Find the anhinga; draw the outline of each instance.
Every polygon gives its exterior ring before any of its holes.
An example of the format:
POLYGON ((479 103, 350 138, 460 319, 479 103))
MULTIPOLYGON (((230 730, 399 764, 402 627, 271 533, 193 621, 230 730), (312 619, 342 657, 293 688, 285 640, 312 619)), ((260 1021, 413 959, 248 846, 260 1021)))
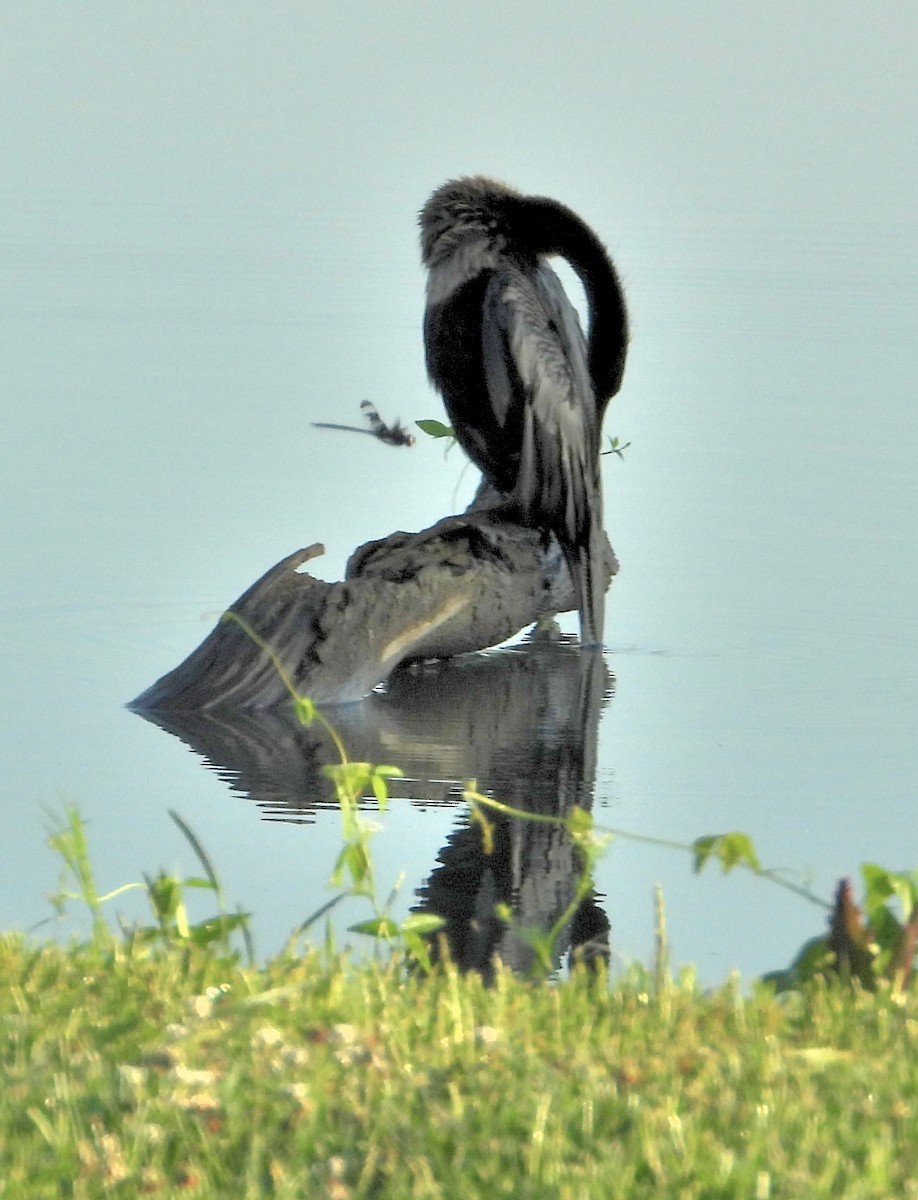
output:
POLYGON ((489 481, 506 497, 517 520, 555 535, 569 566, 578 601, 583 645, 602 644, 605 594, 597 582, 604 546, 602 491, 599 463, 601 423, 608 400, 620 389, 627 343, 627 313, 617 273, 598 237, 570 209, 549 198, 523 195, 483 176, 452 180, 435 191, 420 213, 422 257, 428 273, 424 334, 428 374, 443 398, 458 441, 489 481), (590 311, 587 339, 559 278, 545 260, 557 254, 567 260, 583 284, 590 311))

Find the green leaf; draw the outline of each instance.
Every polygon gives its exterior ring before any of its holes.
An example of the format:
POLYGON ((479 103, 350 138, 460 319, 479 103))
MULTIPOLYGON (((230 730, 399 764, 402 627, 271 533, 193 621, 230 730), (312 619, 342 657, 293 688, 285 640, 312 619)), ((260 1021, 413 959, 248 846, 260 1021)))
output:
POLYGON ((349 932, 361 933, 378 938, 389 939, 396 937, 399 931, 397 923, 389 917, 378 917, 363 921, 349 927, 349 932))
POLYGON ((762 976, 762 982, 770 984, 779 992, 784 992, 798 988, 805 982, 825 974, 830 967, 834 959, 825 934, 810 939, 803 945, 789 968, 770 972, 762 976))
POLYGON ((150 902, 154 914, 159 922, 165 923, 174 921, 177 909, 182 900, 181 883, 174 877, 160 873, 154 878, 144 875, 150 902))
POLYGON ((710 857, 719 861, 725 874, 738 865, 744 865, 757 872, 762 868, 752 841, 749 836, 741 832, 733 832, 725 834, 704 836, 696 839, 692 845, 694 856, 693 871, 698 874, 710 857))
POLYGON ((304 727, 310 726, 316 718, 317 714, 316 706, 310 698, 306 696, 295 695, 293 698, 294 712, 297 719, 304 727))
POLYGON ((343 763, 326 765, 322 770, 335 784, 336 788, 342 790, 353 800, 357 800, 372 788, 372 781, 373 769, 370 763, 349 761, 343 763))
POLYGON ((418 428, 420 428, 424 433, 433 438, 455 438, 454 430, 449 426, 435 419, 424 419, 415 421, 418 428))
POLYGON ((903 922, 907 923, 918 904, 918 877, 916 873, 892 872, 872 863, 865 863, 860 870, 865 887, 864 907, 872 921, 879 908, 885 906, 886 901, 894 897, 898 900, 901 906, 903 922))
POLYGON ((869 936, 877 948, 877 954, 875 967, 877 973, 886 974, 894 959, 902 941, 903 927, 891 911, 887 907, 882 907, 869 915, 869 936))
POLYGON ((368 850, 366 846, 360 843, 348 843, 343 848, 336 861, 332 879, 333 886, 342 886, 345 870, 350 877, 352 890, 355 894, 369 894, 372 869, 368 850))
POLYGON ((428 944, 419 936, 408 933, 403 935, 407 950, 426 973, 430 973, 432 969, 432 962, 428 944))
POLYGON ((383 765, 372 768, 370 781, 373 793, 380 807, 384 811, 389 798, 389 792, 387 779, 403 775, 402 771, 397 767, 383 765))
POLYGON ((205 946, 227 939, 231 933, 237 929, 244 929, 249 919, 250 913, 236 913, 217 916, 198 923, 192 927, 186 936, 197 946, 205 946))
POLYGON ((621 443, 619 438, 610 436, 607 440, 606 449, 601 452, 603 456, 613 454, 622 459, 624 458, 624 451, 632 444, 629 442, 621 443))
POLYGON ((446 925, 446 919, 434 913, 412 913, 401 923, 400 932, 404 935, 421 935, 435 932, 446 925))
POLYGON ((582 838, 592 834, 594 823, 592 813, 575 805, 565 819, 565 825, 571 835, 575 837, 582 838))
POLYGON ((875 863, 864 863, 861 868, 861 873, 865 889, 864 903, 866 909, 870 911, 884 904, 893 894, 889 871, 875 863))

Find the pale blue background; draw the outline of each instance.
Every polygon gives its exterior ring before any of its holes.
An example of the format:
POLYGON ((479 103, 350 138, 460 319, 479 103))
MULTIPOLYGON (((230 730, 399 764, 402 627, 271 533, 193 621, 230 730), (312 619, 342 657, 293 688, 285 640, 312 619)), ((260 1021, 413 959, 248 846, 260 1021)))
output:
MULTIPOLYGON (((621 269, 634 320, 626 383, 606 426, 633 447, 606 468, 608 529, 623 566, 606 617, 617 691, 602 723, 598 800, 603 820, 678 840, 734 828, 751 833, 765 862, 811 873, 821 892, 870 857, 892 867, 918 867, 918 622, 916 618, 918 153, 918 9, 906 3, 523 4, 87 3, 5 5, 0 10, 0 497, 3 507, 0 647, 3 789, 0 925, 25 927, 44 916, 57 867, 43 844, 42 811, 72 799, 87 816, 102 885, 111 887, 159 866, 195 866, 164 810, 178 807, 212 850, 233 896, 252 908, 264 951, 321 899, 337 836, 331 816, 309 831, 266 825, 177 743, 120 707, 196 645, 216 615, 274 560, 318 538, 329 548, 320 572, 337 579, 353 546, 395 528, 421 528, 469 497, 475 474, 428 442, 403 457, 368 439, 320 436, 309 421, 352 419, 367 395, 392 419, 442 415, 423 372, 415 214, 429 192, 450 175, 482 171, 567 202, 602 234, 621 269)), ((609 851, 601 879, 621 955, 649 957, 652 883, 663 883, 676 961, 696 960, 710 978, 737 964, 749 973, 780 965, 822 921, 819 912, 748 878, 691 877, 685 858, 620 842, 609 851)), ((383 878, 407 871, 406 906, 457 814, 396 806, 378 845, 383 878)))

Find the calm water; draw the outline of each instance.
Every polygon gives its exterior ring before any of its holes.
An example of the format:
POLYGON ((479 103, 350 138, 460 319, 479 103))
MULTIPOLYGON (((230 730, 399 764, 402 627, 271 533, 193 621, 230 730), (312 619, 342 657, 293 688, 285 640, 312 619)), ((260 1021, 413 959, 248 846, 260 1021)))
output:
MULTIPOLYGON (((474 473, 429 441, 407 451, 311 428, 310 421, 353 421, 366 397, 390 420, 443 415, 424 377, 420 332, 423 292, 413 214, 448 175, 483 170, 566 201, 597 227, 620 266, 633 316, 633 340, 624 386, 606 430, 632 443, 624 462, 606 459, 607 527, 622 567, 608 599, 605 667, 587 677, 563 642, 403 680, 386 696, 337 718, 349 742, 406 769, 375 843, 381 893, 404 874, 398 912, 419 904, 460 912, 516 890, 526 914, 549 918, 568 897, 573 856, 562 836, 501 833, 498 858, 486 864, 471 849, 457 790, 470 773, 497 795, 542 807, 590 799, 600 824, 664 842, 744 829, 763 859, 828 897, 836 880, 871 858, 893 868, 918 867, 917 409, 916 16, 906 8, 708 6, 660 17, 651 6, 595 6, 560 24, 556 5, 531 3, 524 23, 513 8, 389 6, 383 20, 314 5, 270 15, 243 3, 223 11, 171 3, 119 13, 89 2, 74 7, 28 5, 6 15, 0 47, 0 142, 8 169, 0 193, 0 501, 0 702, 5 801, 0 812, 0 927, 31 928, 46 917, 59 868, 44 843, 44 814, 72 801, 85 816, 102 889, 159 868, 198 870, 167 810, 178 810, 210 849, 232 898, 251 909, 264 954, 327 898, 339 823, 316 789, 316 747, 280 722, 164 731, 123 706, 200 643, 219 613, 276 560, 319 539, 328 549, 314 572, 336 580, 354 546, 397 529, 419 529, 467 503, 474 473), (532 73, 552 46, 552 73, 532 73)), ((823 924, 822 910, 752 877, 692 874, 687 854, 619 836, 608 849, 575 936, 610 928, 617 961, 651 957, 654 884, 663 885, 674 961, 697 963, 705 980, 778 968, 823 924)), ((502 938, 486 921, 470 960, 502 938)), ((356 903, 337 920, 338 931, 367 913, 356 903)))
MULTIPOLYGON (((326 577, 335 578, 353 545, 394 528, 420 527, 465 501, 475 480, 431 443, 407 451, 309 428, 310 419, 352 417, 368 392, 391 418, 437 414, 419 366, 420 274, 406 267, 390 322, 394 370, 327 353, 333 322, 306 294, 307 261, 279 262, 261 225, 232 226, 242 250, 213 251, 231 232, 227 214, 83 207, 50 198, 38 209, 10 196, 19 224, 0 245, 7 284, 2 356, 7 397, 2 651, 5 763, 3 926, 30 927, 45 916, 58 867, 43 845, 43 812, 73 801, 87 817, 101 887, 114 886, 160 866, 194 872, 195 863, 166 812, 174 807, 194 826, 222 870, 229 893, 254 911, 257 942, 266 953, 323 900, 338 844, 338 822, 281 728, 198 734, 198 753, 122 706, 192 649, 222 609, 275 559, 318 537, 327 542, 326 577)), ((600 824, 677 842, 738 828, 752 834, 764 864, 786 868, 823 895, 867 858, 901 869, 918 864, 914 787, 918 757, 918 627, 911 584, 918 577, 915 372, 913 274, 901 261, 904 227, 860 231, 846 262, 828 237, 784 229, 769 260, 782 260, 781 290, 760 258, 705 271, 710 243, 666 283, 642 276, 639 234, 621 235, 637 329, 626 389, 608 427, 633 446, 607 469, 607 523, 623 567, 608 600, 609 651, 594 700, 584 768, 600 824)), ((355 753, 400 764, 407 772, 375 843, 383 892, 404 871, 400 912, 437 887, 462 847, 461 780, 471 776, 510 802, 545 804, 568 787, 579 655, 558 647, 519 688, 520 656, 492 656, 470 669, 401 680, 394 694, 338 716, 355 753)), ((675 961, 695 961, 709 979, 736 965, 748 975, 784 964, 824 919, 817 907, 744 876, 692 875, 687 855, 619 837, 606 853, 595 881, 617 956, 647 960, 652 948, 652 885, 663 885, 675 961)), ((557 846, 525 851, 552 863, 547 886, 559 904, 557 846)), ((373 324, 368 310, 355 316, 357 344, 373 324)), ((344 342, 346 323, 334 325, 333 348, 344 342)), ((364 915, 355 902, 337 926, 364 915)))

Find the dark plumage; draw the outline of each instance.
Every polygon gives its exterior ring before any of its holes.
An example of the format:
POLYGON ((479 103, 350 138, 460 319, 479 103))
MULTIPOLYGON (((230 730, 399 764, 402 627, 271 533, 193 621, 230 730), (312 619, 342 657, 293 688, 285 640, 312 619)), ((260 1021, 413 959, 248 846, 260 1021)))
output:
POLYGON ((422 259, 429 272, 424 332, 428 374, 442 397, 459 442, 492 484, 507 497, 519 521, 555 534, 568 563, 577 593, 583 644, 602 643, 605 595, 595 582, 603 553, 602 491, 599 464, 600 429, 605 408, 621 384, 627 341, 627 315, 618 276, 600 240, 570 209, 548 198, 525 196, 484 177, 452 180, 434 192, 420 214, 422 259), (588 340, 557 275, 544 260, 555 254, 565 258, 582 280, 589 308, 588 340))

